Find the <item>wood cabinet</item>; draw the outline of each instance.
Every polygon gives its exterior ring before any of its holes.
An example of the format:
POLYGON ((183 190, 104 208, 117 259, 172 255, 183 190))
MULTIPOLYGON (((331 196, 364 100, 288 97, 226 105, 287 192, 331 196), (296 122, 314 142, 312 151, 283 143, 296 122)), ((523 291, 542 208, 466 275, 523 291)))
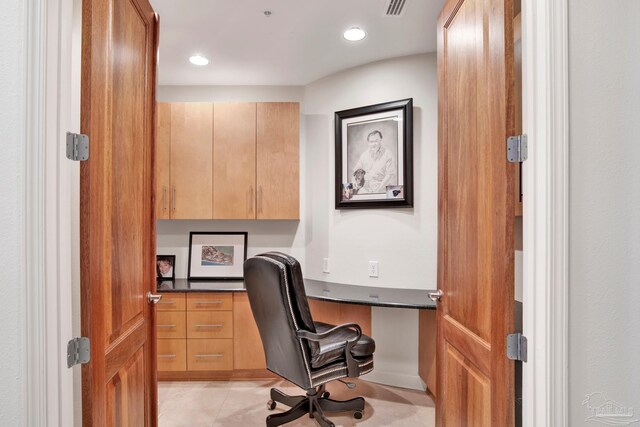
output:
POLYGON ((156 142, 156 219, 212 219, 213 179, 213 146, 212 142, 213 130, 213 105, 209 103, 158 103, 156 142))
POLYGON ((299 103, 159 103, 156 139, 156 218, 163 219, 299 219, 299 103))
POLYGON ((158 378, 162 380, 269 378, 274 376, 267 371, 263 348, 246 293, 242 292, 229 293, 204 292, 200 293, 162 293, 163 297, 157 306, 157 342, 158 378))
POLYGON ((256 103, 236 103, 234 104, 215 104, 214 127, 214 177, 213 214, 215 219, 256 219, 256 103))
POLYGON ((258 103, 257 108, 257 135, 256 139, 257 155, 256 177, 257 183, 257 219, 299 219, 299 103, 258 103))

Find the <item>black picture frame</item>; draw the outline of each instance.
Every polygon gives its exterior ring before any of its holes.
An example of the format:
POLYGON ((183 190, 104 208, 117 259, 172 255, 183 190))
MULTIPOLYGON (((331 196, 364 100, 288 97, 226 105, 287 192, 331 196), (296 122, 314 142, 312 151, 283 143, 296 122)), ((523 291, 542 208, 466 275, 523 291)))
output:
POLYGON ((413 208, 413 98, 399 100, 335 112, 335 209, 390 208, 413 208), (377 168, 373 180, 367 181, 366 171, 358 166, 362 164, 362 160, 367 161, 365 154, 377 139, 378 149, 395 168, 395 178, 386 171, 393 170, 393 166, 384 170, 391 181, 385 185, 386 176, 381 173, 379 166, 369 163, 368 167, 377 168), (359 147, 361 154, 356 162, 354 154, 359 147), (366 187, 368 181, 372 187, 366 187), (388 139, 384 140, 385 131, 388 139))
POLYGON ((173 281, 175 278, 175 263, 176 255, 156 255, 156 277, 157 281, 173 281), (161 272, 161 262, 166 262, 168 261, 171 267, 170 274, 161 272))
MULTIPOLYGON (((248 232, 190 232, 189 243, 188 273, 187 276, 188 280, 207 280, 214 281, 237 280, 243 280, 243 264, 247 257, 247 248, 248 232), (231 256, 230 264, 225 264, 224 258, 218 262, 204 259, 205 255, 203 251, 205 246, 214 248, 216 253, 220 253, 222 258, 231 256), (194 252, 200 253, 199 258, 200 262, 194 258, 194 252), (220 249, 229 247, 232 246, 233 250, 231 254, 228 253, 228 249, 220 249), (240 261, 238 258, 238 253, 243 257, 240 261)), ((211 256, 210 252, 207 256, 211 256)))

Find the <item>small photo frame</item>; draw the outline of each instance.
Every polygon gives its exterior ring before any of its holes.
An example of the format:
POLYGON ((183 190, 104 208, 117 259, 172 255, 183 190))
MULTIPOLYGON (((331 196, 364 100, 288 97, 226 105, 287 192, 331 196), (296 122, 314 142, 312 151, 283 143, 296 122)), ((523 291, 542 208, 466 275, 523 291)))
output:
POLYGON ((175 255, 156 255, 156 275, 158 281, 173 280, 175 279, 175 255))
POLYGON ((243 280, 243 265, 247 255, 247 232, 191 232, 189 241, 188 280, 243 280))
POLYGON ((335 174, 336 192, 335 209, 413 207, 413 99, 401 100, 336 112, 335 117, 335 174))

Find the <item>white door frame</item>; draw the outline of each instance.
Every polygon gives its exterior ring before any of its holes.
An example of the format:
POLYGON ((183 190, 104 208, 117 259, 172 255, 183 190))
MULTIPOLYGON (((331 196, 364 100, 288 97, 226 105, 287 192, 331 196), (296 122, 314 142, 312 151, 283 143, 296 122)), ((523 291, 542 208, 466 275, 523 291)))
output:
POLYGON ((568 426, 567 394, 568 346, 568 184, 568 21, 567 0, 523 1, 523 127, 529 141, 529 158, 523 165, 523 192, 524 196, 523 223, 523 331, 528 340, 528 363, 523 363, 523 423, 525 427, 542 426, 568 426))
MULTIPOLYGON (((72 39, 74 23, 74 0, 27 0, 27 111, 25 157, 27 163, 25 194, 28 215, 25 219, 26 270, 25 333, 26 356, 25 365, 26 390, 24 418, 29 426, 69 426, 80 423, 74 415, 74 374, 79 375, 78 367, 71 370, 66 367, 65 344, 73 335, 74 282, 79 258, 74 248, 78 224, 74 193, 77 189, 78 165, 64 158, 64 135, 67 130, 78 131, 79 118, 74 79, 72 75, 72 39)), ((523 225, 524 237, 523 330, 529 341, 529 362, 523 365, 523 418, 525 426, 567 426, 568 214, 568 101, 567 0, 523 1, 523 126, 529 137, 529 157, 523 168, 524 208, 523 225)))
POLYGON ((24 337, 26 355, 24 364, 25 398, 23 419, 26 426, 72 426, 81 420, 74 420, 74 388, 74 378, 79 385, 79 368, 68 369, 66 365, 66 344, 74 335, 73 321, 74 287, 77 283, 79 256, 74 240, 78 238, 79 214, 78 194, 79 182, 79 165, 65 158, 66 131, 78 131, 79 121, 78 89, 71 83, 80 76, 72 70, 73 29, 79 18, 74 12, 74 0, 27 0, 25 6, 27 67, 26 86, 26 110, 24 155, 26 170, 24 191, 26 208, 25 227, 25 267, 26 271, 24 337))

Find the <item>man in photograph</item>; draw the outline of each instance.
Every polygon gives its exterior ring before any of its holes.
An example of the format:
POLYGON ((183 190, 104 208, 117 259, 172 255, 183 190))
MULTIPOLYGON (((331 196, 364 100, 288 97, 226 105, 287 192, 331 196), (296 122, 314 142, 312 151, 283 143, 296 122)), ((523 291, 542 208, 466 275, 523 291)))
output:
POLYGON ((397 173, 392 154, 382 145, 383 136, 381 131, 375 129, 367 135, 368 149, 361 154, 352 172, 353 173, 362 169, 365 173, 365 180, 363 188, 359 190, 358 194, 369 193, 386 193, 386 185, 393 185, 397 184, 396 177, 397 173))

